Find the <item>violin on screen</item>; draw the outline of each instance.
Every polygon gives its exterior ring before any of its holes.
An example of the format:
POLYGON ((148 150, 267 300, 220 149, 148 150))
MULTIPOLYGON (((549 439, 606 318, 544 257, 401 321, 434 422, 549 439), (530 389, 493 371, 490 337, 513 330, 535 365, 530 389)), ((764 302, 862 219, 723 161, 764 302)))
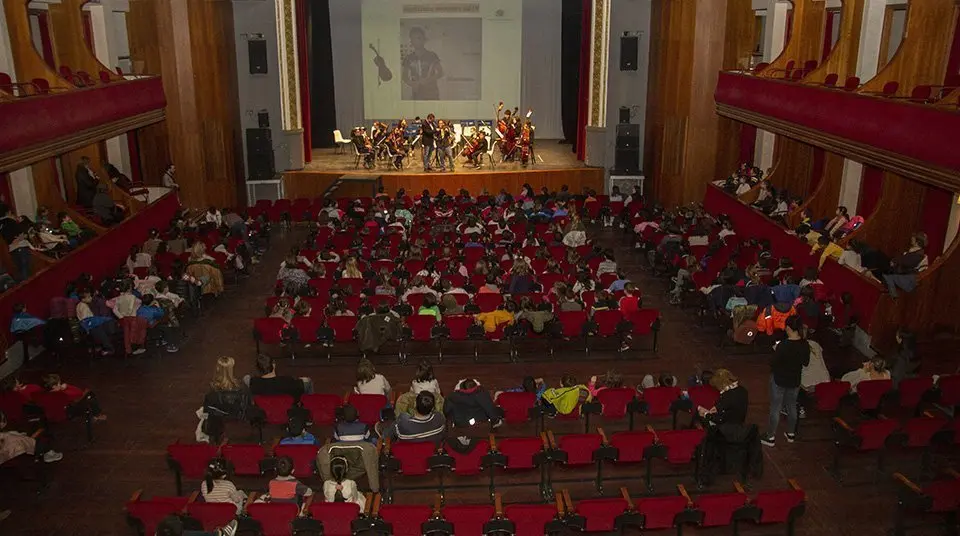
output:
POLYGON ((375 54, 374 62, 378 69, 378 79, 383 82, 388 82, 392 80, 393 76, 392 71, 388 68, 384 59, 380 54, 377 48, 370 42, 369 47, 375 54))

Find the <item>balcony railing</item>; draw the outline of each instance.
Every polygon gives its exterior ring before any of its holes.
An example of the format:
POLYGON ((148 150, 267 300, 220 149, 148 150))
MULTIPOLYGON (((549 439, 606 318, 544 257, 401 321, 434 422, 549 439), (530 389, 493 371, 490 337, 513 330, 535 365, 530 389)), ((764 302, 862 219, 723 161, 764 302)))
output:
POLYGON ((16 169, 42 159, 69 151, 102 139, 106 139, 136 128, 163 120, 166 103, 161 79, 157 76, 132 80, 120 81, 88 88, 8 100, 0 101, 0 124, 5 125, 0 131, 0 172, 16 169))
POLYGON ((847 156, 863 162, 951 190, 960 189, 960 151, 956 151, 955 133, 960 132, 960 114, 946 108, 908 102, 904 100, 869 96, 841 90, 729 72, 720 72, 715 95, 717 110, 719 114, 847 156))

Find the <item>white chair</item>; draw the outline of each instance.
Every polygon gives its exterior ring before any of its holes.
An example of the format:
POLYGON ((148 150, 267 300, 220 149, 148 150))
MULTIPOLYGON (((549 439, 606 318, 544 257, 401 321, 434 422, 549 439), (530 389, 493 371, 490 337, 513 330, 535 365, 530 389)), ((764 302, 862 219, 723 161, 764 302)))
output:
POLYGON ((344 146, 348 145, 353 143, 350 139, 344 139, 340 130, 336 128, 333 132, 334 140, 337 145, 337 151, 343 154, 344 150, 344 146))
MULTIPOLYGON (((496 164, 493 155, 498 143, 490 142, 488 145, 488 149, 485 154, 487 155, 492 170, 496 168, 496 164)), ((488 140, 492 140, 492 138, 488 137, 488 140)))
POLYGON ((453 128, 455 139, 454 145, 459 145, 463 137, 463 128, 462 124, 458 123, 454 123, 453 128))

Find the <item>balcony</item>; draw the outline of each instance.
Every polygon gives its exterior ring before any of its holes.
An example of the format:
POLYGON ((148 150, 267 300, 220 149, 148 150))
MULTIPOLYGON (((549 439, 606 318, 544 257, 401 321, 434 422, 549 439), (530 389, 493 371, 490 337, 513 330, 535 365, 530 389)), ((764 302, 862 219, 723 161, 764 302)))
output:
POLYGON ((953 191, 960 190, 960 156, 952 133, 960 132, 960 113, 954 112, 955 108, 913 103, 906 100, 877 97, 813 85, 730 72, 720 72, 715 97, 718 114, 852 158, 862 162, 953 191))
POLYGON ((157 77, 146 77, 137 79, 118 81, 90 87, 0 101, 0 123, 6 128, 0 129, 0 172, 12 170, 46 158, 88 145, 93 141, 109 138, 139 127, 162 121, 166 103, 161 79, 157 77))

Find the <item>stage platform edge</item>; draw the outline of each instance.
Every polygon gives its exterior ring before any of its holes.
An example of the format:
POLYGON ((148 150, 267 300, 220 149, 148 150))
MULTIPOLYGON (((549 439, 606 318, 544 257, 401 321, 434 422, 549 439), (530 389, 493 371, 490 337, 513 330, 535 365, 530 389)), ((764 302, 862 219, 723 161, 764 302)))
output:
MULTIPOLYGON (((494 195, 503 189, 512 194, 516 194, 524 183, 529 183, 536 191, 545 186, 552 191, 558 191, 565 183, 573 193, 580 193, 584 187, 603 192, 605 169, 593 167, 576 167, 565 169, 546 169, 471 171, 447 173, 387 173, 379 174, 386 193, 393 195, 402 187, 412 195, 426 189, 435 194, 441 187, 454 196, 461 188, 465 188, 473 195, 480 195, 483 190, 494 195)), ((340 176, 354 176, 357 172, 309 171, 284 171, 283 176, 285 197, 289 199, 321 197, 340 176)), ((333 193, 332 197, 347 197, 370 196, 369 185, 345 183, 333 193)))

